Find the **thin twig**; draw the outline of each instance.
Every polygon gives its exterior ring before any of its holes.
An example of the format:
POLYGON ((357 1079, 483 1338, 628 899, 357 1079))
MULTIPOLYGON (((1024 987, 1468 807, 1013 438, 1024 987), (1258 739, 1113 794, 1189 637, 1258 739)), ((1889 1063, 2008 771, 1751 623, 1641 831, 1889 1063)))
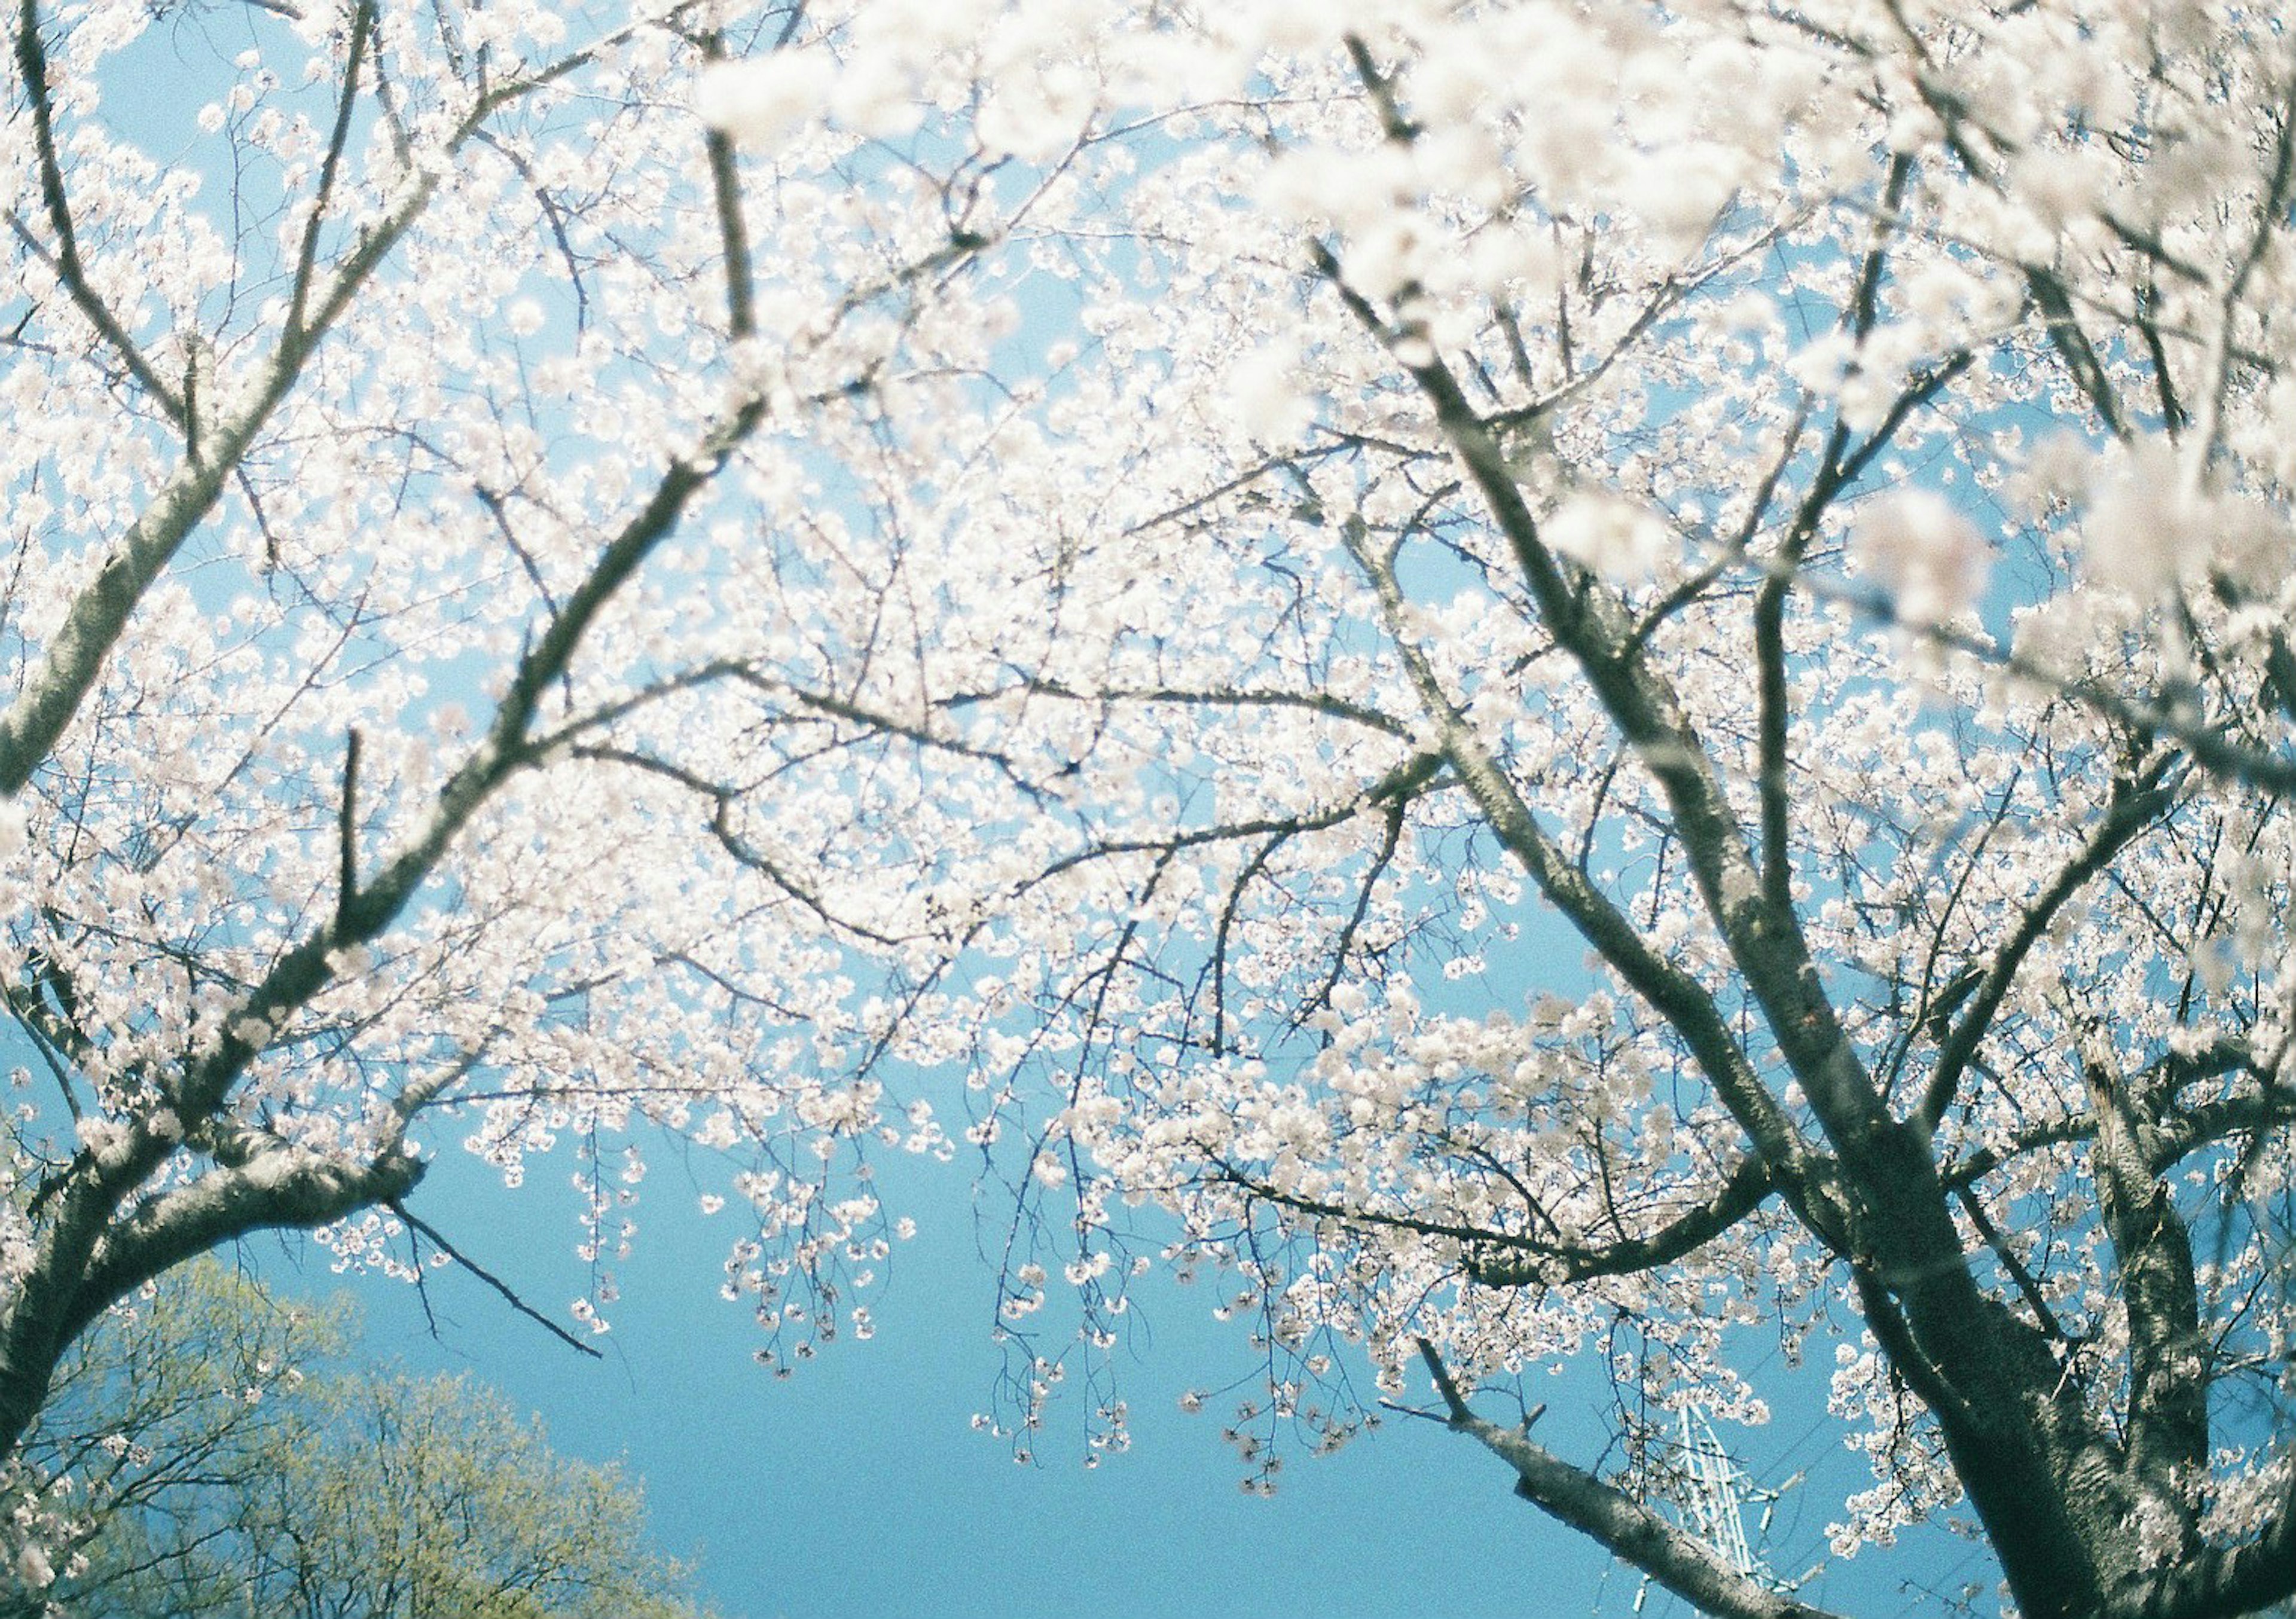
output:
POLYGON ((508 1284, 457 1249, 441 1232, 406 1210, 402 1201, 392 1200, 385 1206, 414 1231, 422 1237, 496 1292, 519 1313, 537 1323, 572 1349, 594 1359, 603 1359, 602 1353, 526 1303, 508 1284))

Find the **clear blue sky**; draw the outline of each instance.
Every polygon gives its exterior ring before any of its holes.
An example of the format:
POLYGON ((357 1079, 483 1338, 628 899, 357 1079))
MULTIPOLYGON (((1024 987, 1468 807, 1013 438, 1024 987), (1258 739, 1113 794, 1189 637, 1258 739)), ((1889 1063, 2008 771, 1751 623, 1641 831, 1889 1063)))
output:
MULTIPOLYGON (((1015 1466, 1004 1443, 971 1429, 996 1372, 988 1273, 977 1259, 961 1170, 922 1185, 921 1236, 897 1251, 873 1342, 840 1342, 785 1382, 754 1366, 755 1327, 714 1292, 726 1227, 678 1212, 677 1173, 665 1166, 647 1180, 651 1211, 603 1361, 579 1357, 506 1308, 467 1274, 442 1271, 431 1285, 442 1337, 432 1339, 411 1288, 364 1282, 370 1353, 477 1375, 544 1417, 559 1448, 595 1460, 622 1459, 646 1486, 658 1539, 672 1552, 699 1554, 704 1590, 731 1619, 954 1619, 1083 1614, 1100 1619, 1405 1619, 1630 1614, 1639 1581, 1512 1496, 1503 1465, 1433 1424, 1398 1418, 1333 1459, 1293 1458, 1274 1499, 1246 1496, 1214 1402, 1193 1418, 1177 1410, 1178 1394, 1249 1374, 1245 1326, 1211 1321, 1210 1291, 1164 1288, 1146 1316, 1152 1341, 1127 1372, 1137 1432, 1132 1451, 1086 1470, 1077 1410, 1056 1410, 1037 1467, 1015 1466)), ((543 1308, 559 1313, 580 1288, 571 1201, 549 1164, 536 1164, 526 1188, 506 1193, 480 1166, 448 1156, 413 1206, 543 1308)), ((1789 1384, 1773 1371, 1777 1419, 1767 1432, 1725 1435, 1773 1485, 1802 1470, 1855 1488, 1864 1466, 1839 1451, 1816 1376, 1789 1384)), ((1905 1579, 1939 1587, 1983 1574, 1982 1557, 1944 1540, 1911 1555, 1866 1554, 1815 1599, 1863 1615, 1898 1615, 1915 1606, 1905 1579)), ((1540 1437, 1582 1461, 1600 1449, 1595 1383, 1567 1378, 1553 1383, 1540 1437)), ((1808 1489, 1781 1503, 1773 1533, 1808 1561, 1833 1503, 1808 1489)), ((275 1282, 295 1273, 290 1254, 268 1240, 248 1249, 275 1282)), ((1653 1587, 1642 1611, 1654 1619, 1688 1610, 1653 1587)), ((321 1262, 306 1262, 299 1286, 333 1286, 321 1262)))

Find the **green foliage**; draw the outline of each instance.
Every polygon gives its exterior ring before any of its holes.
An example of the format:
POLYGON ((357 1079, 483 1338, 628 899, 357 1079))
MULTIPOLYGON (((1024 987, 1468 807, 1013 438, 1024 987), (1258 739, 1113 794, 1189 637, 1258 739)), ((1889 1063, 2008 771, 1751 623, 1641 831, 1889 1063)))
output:
POLYGON ((49 1480, 44 1507, 65 1530, 51 1559, 58 1575, 43 1591, 23 1591, 5 1612, 124 1619, 221 1615, 308 1619, 703 1619, 682 1593, 687 1571, 649 1544, 641 1490, 619 1471, 554 1453, 540 1426, 470 1378, 367 1370, 346 1355, 353 1336, 348 1307, 291 1305, 215 1262, 203 1262, 165 1281, 155 1296, 89 1335, 67 1366, 27 1460, 49 1480))

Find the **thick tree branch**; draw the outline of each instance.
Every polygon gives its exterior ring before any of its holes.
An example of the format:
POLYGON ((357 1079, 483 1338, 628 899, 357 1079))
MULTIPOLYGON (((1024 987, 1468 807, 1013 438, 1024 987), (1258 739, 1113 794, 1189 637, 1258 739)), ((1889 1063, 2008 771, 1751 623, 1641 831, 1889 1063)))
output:
POLYGON ((338 876, 336 922, 338 932, 342 928, 358 895, 358 866, 357 839, 357 799, 361 745, 360 732, 354 726, 347 733, 338 817, 338 876))
POLYGON ((2281 1501, 2278 1516, 2257 1538, 2235 1547, 2204 1549, 2124 1587, 2099 1611, 2101 1619, 2231 1619, 2260 1613, 2296 1594, 2296 1491, 2281 1501))
MULTIPOLYGON (((727 303, 729 333, 738 340, 756 336, 754 269, 733 142, 724 131, 712 127, 705 131, 705 151, 711 181, 713 203, 718 218, 727 303)), ((722 40, 714 32, 701 42, 704 60, 714 62, 723 60, 722 40)))
POLYGON ((1831 1619, 1824 1611, 1742 1574, 1712 1549, 1644 1504, 1534 1443, 1521 1429, 1504 1427, 1476 1416, 1431 1345, 1423 1339, 1416 1345, 1446 1406, 1448 1427, 1474 1439, 1516 1471, 1517 1493, 1568 1526, 1589 1536, 1702 1612, 1726 1619, 1831 1619))
MULTIPOLYGON (((81 255, 60 158, 53 121, 53 98, 45 49, 40 37, 39 0, 20 0, 17 19, 16 53, 20 74, 30 107, 43 209, 55 240, 53 260, 57 275, 73 303, 144 389, 179 424, 188 422, 187 398, 167 386, 88 277, 81 255)), ((18 222, 18 233, 37 250, 29 233, 18 222)))
POLYGON ((372 942, 397 918, 472 818, 507 779, 537 760, 528 740, 544 692, 568 671, 587 632, 649 554, 671 535, 685 507, 764 414, 753 403, 706 439, 700 459, 674 462, 645 504, 603 549, 590 573, 518 665, 487 735, 447 781, 424 827, 321 927, 287 951, 241 1002, 208 1051, 190 1058, 170 1092, 165 1128, 155 1112, 121 1123, 117 1138, 83 1150, 60 1183, 37 1255, 0 1328, 0 1453, 12 1446, 39 1407, 58 1355, 79 1329, 123 1289, 242 1228, 320 1223, 408 1190, 420 1166, 395 1155, 365 1168, 290 1149, 273 1149, 216 1171, 147 1203, 115 1227, 116 1211, 185 1139, 209 1139, 234 1083, 291 1018, 333 980, 342 947, 372 942))
POLYGON ((2120 1293, 2126 1304, 2129 1387, 2126 1448, 2130 1468, 2162 1501, 2182 1502, 2181 1478, 2205 1471, 2210 1446, 2207 1356, 2190 1233, 2168 1187, 2152 1172, 2144 1140, 2150 1129, 2125 1087, 2100 1058, 2091 1058, 2082 1067, 2099 1127, 2090 1152, 2101 1213, 2112 1240, 2120 1293))
MULTIPOLYGON (((1610 593, 1595 582, 1573 583, 1539 538, 1538 526, 1505 455, 1440 359, 1399 358, 1433 409, 1437 423, 1506 538, 1546 626, 1582 671, 1607 713, 1664 791, 1703 898, 1779 1043, 1837 1148, 1853 1157, 1866 1157, 1865 1142, 1890 1127, 1886 1110, 1825 996, 1796 918, 1765 902, 1761 875, 1709 756, 1670 682, 1644 658, 1621 656, 1632 631, 1610 593)), ((1396 336, 1367 302, 1347 288, 1337 260, 1320 246, 1315 249, 1319 270, 1382 342, 1396 336)), ((1898 1175, 1885 1153, 1857 1172, 1894 1183, 1898 1175)))
POLYGON ((1774 1178, 1760 1158, 1743 1158, 1718 1186, 1647 1233, 1599 1245, 1566 1242, 1394 1211, 1370 1209, 1286 1191, 1225 1161, 1215 1161, 1217 1178, 1261 1201, 1321 1220, 1447 1239, 1460 1244, 1463 1267, 1473 1280, 1489 1287, 1562 1286, 1602 1277, 1639 1274, 1694 1253, 1753 1214, 1776 1189, 1774 1178))
MULTIPOLYGON (((2296 1122, 2296 1092, 2276 1089, 2197 1103, 2164 1113, 2147 1132, 2144 1146, 2149 1174, 2158 1177, 2194 1153, 2245 1133, 2284 1128, 2296 1122)), ((1948 1162, 1941 1173, 1948 1189, 1974 1185, 2029 1153, 2095 1138, 2099 1125, 2094 1112, 2041 1120, 1992 1145, 1980 1147, 1965 1157, 1948 1162)))
POLYGON ((115 1224, 103 1189, 119 1182, 137 1155, 125 1149, 83 1155, 94 1171, 67 1189, 30 1270, 20 1284, 0 1331, 0 1452, 12 1451, 42 1406, 59 1357, 75 1337, 111 1304, 152 1278, 199 1254, 258 1229, 314 1227, 405 1193, 421 1179, 422 1165, 392 1147, 369 1164, 348 1163, 278 1143, 148 1199, 115 1224))

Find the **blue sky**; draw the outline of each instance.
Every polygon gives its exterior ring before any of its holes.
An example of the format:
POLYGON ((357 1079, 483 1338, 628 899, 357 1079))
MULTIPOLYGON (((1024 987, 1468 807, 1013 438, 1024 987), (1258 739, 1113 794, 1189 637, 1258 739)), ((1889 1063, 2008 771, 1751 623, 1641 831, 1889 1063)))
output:
MULTIPOLYGON (((360 1284, 370 1354, 476 1375, 543 1416, 559 1448, 594 1460, 621 1460, 644 1482, 663 1548, 699 1558, 701 1590, 731 1619, 931 1619, 1083 1614, 1103 1619, 1469 1618, 1632 1614, 1639 1579, 1513 1497, 1503 1465, 1436 1424, 1398 1417, 1334 1458, 1292 1458, 1274 1498, 1246 1496, 1213 1399, 1200 1416, 1181 1413, 1178 1394, 1250 1377, 1244 1326, 1211 1321, 1210 1288, 1152 1290, 1144 1334, 1124 1370, 1137 1429, 1131 1451, 1086 1469, 1079 1411, 1056 1407, 1036 1467, 1016 1466, 1005 1443, 972 1429, 996 1375, 989 1271, 978 1260, 964 1173, 955 1166, 908 1188, 921 1235, 895 1252, 872 1342, 840 1342, 784 1382, 754 1366, 755 1326, 714 1291, 726 1228, 676 1210, 670 1168, 648 1179, 652 1206, 600 1361, 577 1356, 453 1269, 434 1276, 435 1339, 410 1288, 379 1280, 360 1284)), ((535 1164, 527 1188, 504 1192, 483 1167, 447 1154, 410 1206, 552 1314, 581 1290, 571 1199, 557 1195, 550 1162, 535 1164)), ((1778 1411, 1769 1430, 1724 1435, 1772 1485, 1804 1471, 1833 1485, 1788 1493, 1773 1529, 1806 1566, 1842 1487, 1862 1484, 1863 1464, 1840 1451, 1817 1374, 1790 1379, 1774 1365, 1765 1381, 1778 1411)), ((1853 1613, 1895 1615, 1916 1605, 1906 1579, 1941 1588, 1984 1574, 1974 1548, 1939 1539, 1911 1554, 1866 1554, 1811 1598, 1853 1613)), ((1581 1462, 1601 1451, 1600 1387, 1590 1375, 1554 1379, 1539 1436, 1581 1462)), ((266 1239, 246 1250, 271 1280, 315 1288, 339 1285, 320 1257, 266 1239)), ((1641 1609, 1653 1619, 1689 1610, 1654 1587, 1641 1609)))

